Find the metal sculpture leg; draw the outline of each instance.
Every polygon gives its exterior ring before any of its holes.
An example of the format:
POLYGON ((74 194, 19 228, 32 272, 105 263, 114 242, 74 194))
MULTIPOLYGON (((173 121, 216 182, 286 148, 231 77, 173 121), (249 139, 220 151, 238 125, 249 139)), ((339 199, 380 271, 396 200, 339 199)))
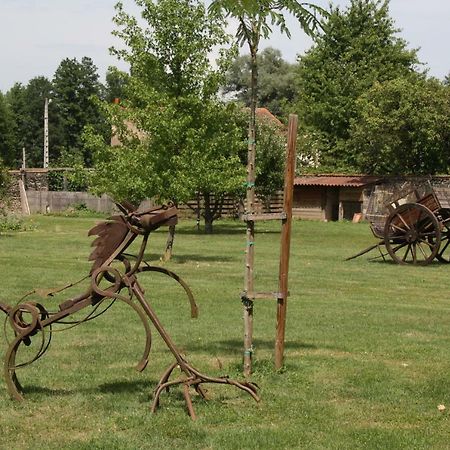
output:
POLYGON ((207 383, 224 384, 234 386, 250 394, 257 402, 260 400, 257 394, 257 386, 253 383, 245 381, 241 382, 225 377, 211 377, 203 374, 193 367, 185 360, 164 328, 153 310, 145 298, 142 289, 136 280, 132 286, 133 292, 147 315, 175 358, 176 362, 170 365, 164 373, 155 389, 151 411, 155 413, 160 401, 160 395, 165 390, 169 390, 170 386, 182 385, 183 392, 188 412, 192 419, 196 419, 195 413, 190 395, 189 389, 192 385, 197 392, 205 399, 206 395, 201 385, 207 383), (185 375, 180 378, 170 381, 170 377, 176 367, 178 367, 185 375))
POLYGON ((4 363, 4 376, 5 380, 10 396, 14 399, 18 401, 24 400, 22 387, 17 377, 16 372, 16 358, 17 350, 22 341, 22 336, 17 336, 13 342, 10 345, 6 353, 4 363))

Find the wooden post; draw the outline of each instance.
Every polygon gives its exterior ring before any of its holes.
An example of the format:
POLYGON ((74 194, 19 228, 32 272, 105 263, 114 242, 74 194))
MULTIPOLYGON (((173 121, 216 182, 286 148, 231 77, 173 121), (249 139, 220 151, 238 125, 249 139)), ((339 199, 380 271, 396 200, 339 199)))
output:
POLYGON ((293 194, 293 189, 295 173, 297 126, 298 120, 297 115, 290 114, 289 118, 288 131, 288 141, 286 159, 284 194, 284 212, 287 216, 283 221, 281 237, 281 245, 279 275, 279 296, 277 300, 277 320, 275 350, 275 365, 276 369, 281 369, 283 362, 285 339, 285 331, 288 293, 288 279, 292 218, 293 194))
POLYGON ((28 200, 24 183, 22 179, 20 179, 18 183, 19 183, 19 188, 21 203, 22 213, 25 215, 30 215, 30 210, 28 200))

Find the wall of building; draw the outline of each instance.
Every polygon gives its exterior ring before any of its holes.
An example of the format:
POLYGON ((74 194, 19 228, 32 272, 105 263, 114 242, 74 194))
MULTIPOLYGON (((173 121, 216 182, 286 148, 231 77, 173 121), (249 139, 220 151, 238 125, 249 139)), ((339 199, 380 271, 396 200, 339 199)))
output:
POLYGON ((294 186, 293 211, 293 216, 297 218, 308 220, 325 220, 326 191, 323 187, 311 186, 294 186))
POLYGON ((26 190, 29 208, 31 213, 40 213, 59 212, 67 210, 78 205, 85 205, 88 209, 99 212, 110 213, 114 212, 114 204, 110 197, 105 194, 100 197, 84 192, 74 192, 60 191, 62 192, 43 190, 38 191, 34 190, 26 190))

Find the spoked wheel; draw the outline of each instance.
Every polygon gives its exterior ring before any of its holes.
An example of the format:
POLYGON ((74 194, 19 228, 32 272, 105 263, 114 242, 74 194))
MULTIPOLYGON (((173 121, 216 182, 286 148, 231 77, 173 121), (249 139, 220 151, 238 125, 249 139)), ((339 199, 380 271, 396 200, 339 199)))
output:
POLYGON ((436 255, 436 259, 443 263, 450 263, 450 217, 443 217, 443 220, 441 228, 441 241, 439 250, 436 255))
POLYGON ((441 240, 441 234, 439 222, 433 213, 426 207, 417 203, 408 203, 398 207, 391 213, 386 222, 384 230, 384 242, 387 250, 393 261, 400 264, 427 265, 437 256, 440 248, 441 240))

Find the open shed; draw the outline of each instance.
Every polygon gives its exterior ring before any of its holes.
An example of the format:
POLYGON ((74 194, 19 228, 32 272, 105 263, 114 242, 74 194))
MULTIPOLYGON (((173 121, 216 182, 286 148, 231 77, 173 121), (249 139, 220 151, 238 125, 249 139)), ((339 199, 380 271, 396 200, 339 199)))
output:
POLYGON ((294 178, 294 196, 293 213, 295 217, 304 219, 328 221, 334 221, 346 219, 352 221, 354 214, 364 213, 372 187, 376 184, 381 181, 380 177, 365 175, 305 175, 294 178))

